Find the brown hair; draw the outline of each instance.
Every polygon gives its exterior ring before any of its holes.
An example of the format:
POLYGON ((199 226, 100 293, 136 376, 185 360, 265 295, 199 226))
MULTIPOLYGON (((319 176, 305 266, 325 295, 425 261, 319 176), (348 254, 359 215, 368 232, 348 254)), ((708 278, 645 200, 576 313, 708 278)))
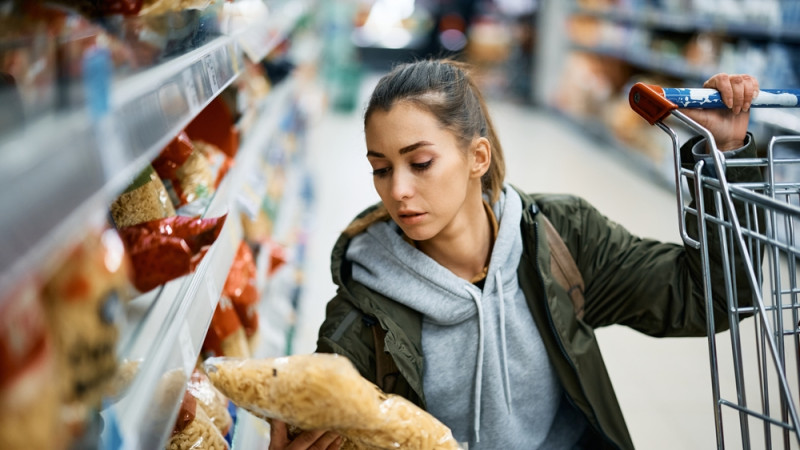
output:
MULTIPOLYGON (((445 129, 453 133, 465 149, 477 137, 486 137, 492 149, 490 167, 481 179, 483 192, 489 194, 492 204, 498 200, 505 176, 505 167, 502 148, 496 134, 483 97, 473 79, 468 64, 448 59, 434 59, 417 61, 396 66, 393 70, 380 79, 372 94, 364 115, 365 128, 372 113, 377 110, 388 111, 398 102, 408 102, 434 115, 445 129)), ((389 219, 388 211, 381 204, 377 209, 353 222, 345 231, 346 235, 353 236, 361 232, 374 222, 389 219)))

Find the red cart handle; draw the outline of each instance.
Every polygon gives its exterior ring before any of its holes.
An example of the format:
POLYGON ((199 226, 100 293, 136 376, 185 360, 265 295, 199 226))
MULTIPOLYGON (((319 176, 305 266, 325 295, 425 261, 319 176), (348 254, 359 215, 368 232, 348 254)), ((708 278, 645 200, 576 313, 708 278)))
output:
POLYGON ((676 104, 672 102, 665 97, 664 89, 656 85, 650 85, 639 82, 633 85, 629 93, 629 102, 632 109, 640 115, 652 125, 664 119, 674 110, 678 108, 676 104))

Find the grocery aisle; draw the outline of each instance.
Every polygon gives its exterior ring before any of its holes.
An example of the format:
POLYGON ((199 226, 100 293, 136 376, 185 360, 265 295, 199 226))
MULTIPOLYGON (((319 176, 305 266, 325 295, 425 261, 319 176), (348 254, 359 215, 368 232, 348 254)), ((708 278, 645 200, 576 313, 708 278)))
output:
MULTIPOLYGON (((669 191, 647 179, 648 174, 639 174, 613 150, 591 140, 578 128, 553 114, 510 103, 494 103, 489 106, 507 157, 508 181, 529 192, 563 192, 583 196, 607 215, 637 234, 675 242, 679 240, 673 195, 669 191)), ((622 327, 598 330, 598 336, 630 430, 637 448, 656 449, 688 449, 713 448, 715 443, 706 339, 654 339, 622 327)), ((316 217, 307 251, 306 283, 300 306, 298 330, 295 348, 298 353, 314 351, 317 329, 324 316, 325 303, 336 293, 329 272, 329 253, 340 231, 354 215, 376 200, 364 147, 360 105, 353 114, 327 113, 310 127, 309 156, 316 181, 316 217)), ((366 95, 371 85, 368 81, 362 88, 362 97, 366 95)))

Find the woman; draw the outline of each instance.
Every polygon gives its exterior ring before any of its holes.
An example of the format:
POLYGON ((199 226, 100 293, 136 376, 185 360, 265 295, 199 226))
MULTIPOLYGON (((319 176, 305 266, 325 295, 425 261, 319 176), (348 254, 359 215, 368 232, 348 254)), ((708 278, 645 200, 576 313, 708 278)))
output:
MULTIPOLYGON (((364 119, 368 160, 373 168, 374 184, 382 202, 361 214, 340 237, 332 253, 332 271, 339 293, 329 304, 318 342, 318 351, 347 355, 365 378, 420 405, 452 429, 455 438, 471 450, 483 448, 633 448, 592 328, 622 323, 653 336, 703 335, 707 332, 698 253, 690 248, 636 238, 577 197, 523 194, 504 182, 503 154, 483 99, 463 64, 452 61, 430 60, 400 65, 380 80, 372 95, 364 119), (574 258, 585 283, 584 310, 576 315, 569 294, 553 279, 544 222, 548 217, 574 258), (389 379, 376 379, 384 349, 398 369, 389 379)), ((729 156, 755 156, 755 145, 747 130, 750 103, 757 93, 758 83, 753 77, 720 74, 709 79, 704 86, 718 89, 729 110, 690 111, 693 117, 712 131, 720 148, 733 152, 729 156)), ((333 432, 305 432, 290 442, 284 424, 274 424, 271 448, 338 448, 341 441, 333 432)), ((681 151, 703 154, 704 142, 699 138, 688 142, 681 151)), ((758 180, 759 173, 743 171, 734 176, 758 180)), ((728 327, 722 318, 716 331, 728 327)))

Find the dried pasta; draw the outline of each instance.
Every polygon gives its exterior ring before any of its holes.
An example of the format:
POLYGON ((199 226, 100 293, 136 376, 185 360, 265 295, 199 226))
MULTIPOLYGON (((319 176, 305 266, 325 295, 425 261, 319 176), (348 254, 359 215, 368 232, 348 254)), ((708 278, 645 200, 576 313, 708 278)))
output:
POLYGON ((203 408, 196 408, 194 419, 180 431, 171 435, 166 448, 169 450, 195 450, 199 449, 210 450, 228 450, 229 446, 220 432, 213 424, 203 408))
POLYGON ((301 429, 322 429, 336 431, 347 439, 344 448, 361 449, 388 449, 405 448, 428 449, 459 449, 449 429, 431 415, 402 397, 384 393, 376 386, 361 376, 349 360, 343 356, 331 354, 310 354, 266 359, 209 358, 204 367, 212 383, 225 395, 239 406, 264 419, 274 418, 301 429))

